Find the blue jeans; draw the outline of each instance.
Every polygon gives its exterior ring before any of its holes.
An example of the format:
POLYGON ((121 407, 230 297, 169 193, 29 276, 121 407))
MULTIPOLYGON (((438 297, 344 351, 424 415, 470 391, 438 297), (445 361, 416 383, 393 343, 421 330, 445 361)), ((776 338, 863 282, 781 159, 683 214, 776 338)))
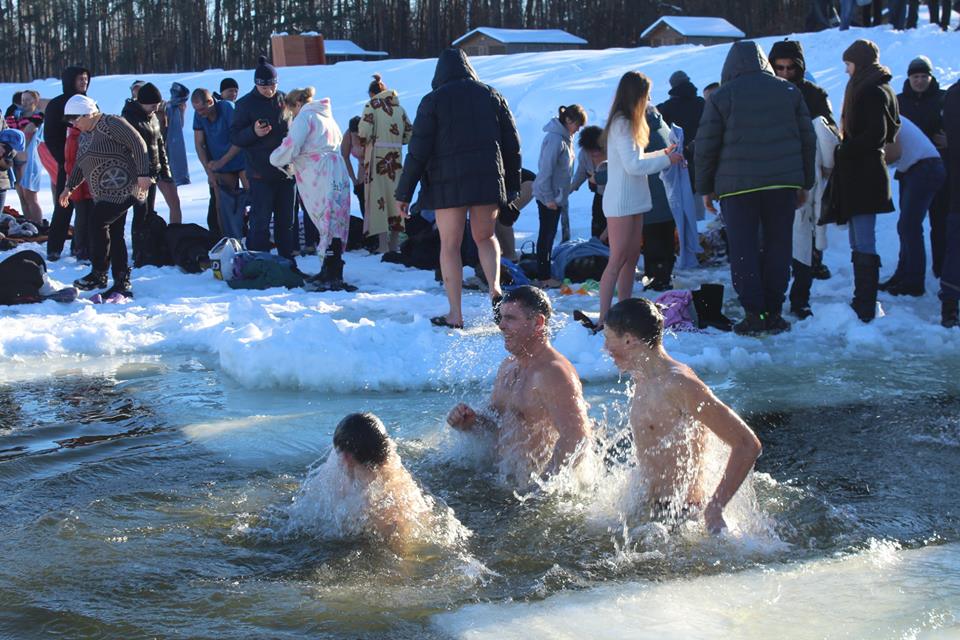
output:
POLYGON ((796 189, 771 189, 724 197, 722 201, 722 217, 727 229, 730 262, 733 284, 743 308, 750 313, 780 313, 789 281, 792 255, 792 234, 796 197, 796 189))
POLYGON ((946 222, 945 252, 941 275, 940 299, 944 301, 953 301, 960 300, 960 211, 955 211, 948 214, 946 222))
POLYGON ((255 251, 271 251, 269 227, 272 217, 274 221, 274 240, 277 246, 278 254, 284 257, 292 257, 295 246, 293 218, 295 209, 295 182, 291 180, 269 181, 250 179, 250 202, 251 206, 247 236, 247 249, 255 251))
POLYGON ((858 214, 851 217, 848 223, 848 231, 850 246, 852 251, 862 253, 876 255, 876 237, 875 233, 876 221, 876 214, 858 214))
POLYGON ((840 0, 840 30, 847 30, 853 21, 857 7, 856 0, 840 0))
POLYGON ((906 285, 923 287, 926 265, 926 254, 924 240, 923 222, 936 194, 945 181, 946 173, 942 160, 938 158, 929 158, 917 162, 904 173, 900 174, 900 193, 899 197, 900 213, 897 229, 900 240, 900 248, 898 264, 895 274, 896 279, 906 285))

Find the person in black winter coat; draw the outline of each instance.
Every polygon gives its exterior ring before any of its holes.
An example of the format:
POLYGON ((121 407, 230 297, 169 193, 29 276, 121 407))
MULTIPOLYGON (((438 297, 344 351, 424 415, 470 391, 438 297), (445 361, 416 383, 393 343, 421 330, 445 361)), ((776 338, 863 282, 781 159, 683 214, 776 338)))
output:
POLYGON ((166 154, 164 141, 157 113, 163 101, 162 95, 157 87, 151 83, 145 83, 139 88, 136 100, 127 99, 120 115, 140 134, 146 145, 150 168, 150 178, 154 181, 148 190, 146 200, 142 202, 138 201, 133 205, 132 236, 134 267, 140 267, 146 264, 143 247, 152 240, 148 237, 149 229, 145 224, 148 215, 155 212, 155 204, 157 192, 157 182, 162 179, 171 179, 171 173, 166 154))
POLYGON ((892 75, 889 69, 879 64, 879 49, 873 42, 861 39, 854 42, 842 55, 850 78, 845 91, 841 121, 842 140, 836 151, 835 163, 828 189, 828 199, 819 223, 848 224, 852 263, 854 268, 854 296, 851 306, 863 322, 870 322, 875 316, 880 262, 875 239, 876 214, 894 211, 891 195, 890 178, 884 155, 884 146, 894 141, 901 124, 895 95, 889 84, 892 75))
MULTIPOLYGON (((85 95, 89 85, 91 75, 88 69, 78 66, 69 66, 64 71, 62 77, 63 93, 49 101, 44 114, 44 141, 50 153, 57 163, 57 178, 54 192, 58 194, 62 191, 68 177, 64 167, 64 149, 67 132, 63 118, 65 105, 69 98, 78 93, 85 95)), ((47 260, 52 262, 59 260, 65 243, 73 211, 73 203, 68 203, 65 207, 55 202, 47 244, 47 260)), ((75 237, 73 243, 77 248, 86 246, 86 241, 75 237)))
MULTIPOLYGON (((945 252, 941 275, 940 297, 942 304, 942 325, 949 328, 960 326, 960 268, 960 181, 955 180, 952 184, 948 183, 949 191, 948 214, 946 223, 945 252)), ((943 123, 947 144, 948 175, 960 176, 960 80, 947 90, 944 102, 943 123)))
POLYGON ((433 91, 425 96, 420 102, 402 174, 395 193, 399 206, 405 215, 416 185, 420 184, 419 202, 422 208, 437 210, 436 222, 441 236, 441 268, 450 307, 448 314, 430 319, 435 325, 458 327, 463 325, 461 305, 462 271, 460 249, 466 217, 469 210, 471 233, 477 245, 481 263, 495 307, 501 295, 499 282, 500 252, 494 231, 497 212, 501 204, 514 201, 520 193, 521 177, 520 143, 514 120, 506 101, 496 90, 480 82, 465 53, 458 48, 448 48, 440 54, 432 84, 433 91))
POLYGON ((697 95, 697 88, 690 80, 685 71, 676 71, 670 76, 669 81, 671 87, 669 91, 670 98, 656 107, 668 125, 676 124, 684 131, 684 144, 683 155, 687 162, 692 188, 695 184, 695 174, 694 145, 698 130, 700 120, 703 115, 705 100, 697 95))
POLYGON ((274 237, 279 255, 291 258, 295 247, 293 220, 295 210, 295 180, 269 163, 269 156, 281 143, 288 132, 289 116, 285 111, 282 93, 277 90, 278 78, 276 68, 267 62, 266 56, 260 56, 255 73, 255 88, 237 101, 230 136, 231 143, 243 149, 250 186, 251 211, 247 236, 247 250, 270 251, 269 227, 271 216, 274 221, 274 237))
MULTIPOLYGON (((936 79, 932 74, 932 65, 930 59, 925 56, 919 56, 910 63, 902 92, 896 96, 900 113, 918 126, 938 149, 945 164, 948 168, 947 178, 943 186, 937 193, 929 209, 931 256, 931 264, 934 276, 940 278, 944 252, 944 244, 951 177, 957 175, 950 173, 947 158, 947 145, 943 127, 942 114, 946 92, 940 88, 936 79)), ((883 291, 896 284, 895 280, 883 283, 880 287, 883 291)))
POLYGON ((747 317, 733 328, 739 334, 777 333, 791 329, 781 314, 789 281, 792 252, 792 231, 796 208, 802 205, 815 182, 816 136, 810 116, 800 92, 795 86, 775 77, 764 53, 754 41, 740 41, 731 46, 723 67, 721 87, 707 99, 698 131, 695 149, 697 162, 696 191, 702 195, 707 209, 715 212, 713 201, 720 199, 727 231, 733 284, 747 317))

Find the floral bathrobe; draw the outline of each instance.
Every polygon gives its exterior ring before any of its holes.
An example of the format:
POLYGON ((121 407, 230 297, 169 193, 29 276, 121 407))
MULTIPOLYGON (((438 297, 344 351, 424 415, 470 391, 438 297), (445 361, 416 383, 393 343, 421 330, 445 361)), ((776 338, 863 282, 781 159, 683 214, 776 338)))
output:
POLYGON ((404 222, 397 207, 394 194, 402 169, 402 145, 409 143, 413 129, 404 109, 400 106, 396 91, 387 90, 376 95, 365 105, 358 132, 364 149, 364 157, 361 169, 365 192, 365 209, 364 230, 367 235, 376 235, 392 230, 403 231, 404 222))
POLYGON ((295 177, 299 194, 305 209, 319 231, 318 251, 322 256, 333 238, 340 238, 345 245, 348 239, 351 183, 344 161, 340 154, 342 134, 333 117, 329 98, 325 98, 304 104, 291 124, 287 135, 270 156, 270 163, 279 168, 285 169, 295 177))

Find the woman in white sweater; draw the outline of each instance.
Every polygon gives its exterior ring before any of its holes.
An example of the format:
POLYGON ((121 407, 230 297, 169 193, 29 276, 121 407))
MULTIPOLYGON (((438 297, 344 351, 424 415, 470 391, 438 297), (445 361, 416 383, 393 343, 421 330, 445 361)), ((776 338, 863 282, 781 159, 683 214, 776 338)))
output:
POLYGON ((602 327, 607 312, 611 306, 615 285, 620 301, 632 297, 636 266, 641 253, 643 222, 643 214, 653 208, 647 177, 683 160, 682 155, 675 152, 675 145, 649 154, 643 152, 648 143, 649 131, 645 115, 649 100, 651 85, 649 78, 635 70, 623 74, 617 88, 603 137, 607 154, 608 178, 603 197, 603 210, 607 223, 610 257, 600 283, 600 311, 598 328, 602 327))

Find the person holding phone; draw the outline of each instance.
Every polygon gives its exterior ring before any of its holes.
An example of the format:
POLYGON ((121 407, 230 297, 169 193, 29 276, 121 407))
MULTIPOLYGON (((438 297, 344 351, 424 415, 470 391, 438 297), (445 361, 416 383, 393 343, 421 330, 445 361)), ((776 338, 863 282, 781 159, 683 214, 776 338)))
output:
POLYGON ((274 221, 274 238, 279 256, 292 257, 296 244, 294 233, 294 220, 296 201, 295 181, 290 175, 270 164, 270 155, 281 143, 288 133, 289 115, 284 107, 284 94, 277 89, 278 77, 276 68, 267 62, 266 56, 260 56, 255 72, 255 88, 238 100, 230 131, 230 142, 243 149, 250 188, 251 209, 246 242, 247 249, 257 251, 270 251, 270 221, 274 221))

